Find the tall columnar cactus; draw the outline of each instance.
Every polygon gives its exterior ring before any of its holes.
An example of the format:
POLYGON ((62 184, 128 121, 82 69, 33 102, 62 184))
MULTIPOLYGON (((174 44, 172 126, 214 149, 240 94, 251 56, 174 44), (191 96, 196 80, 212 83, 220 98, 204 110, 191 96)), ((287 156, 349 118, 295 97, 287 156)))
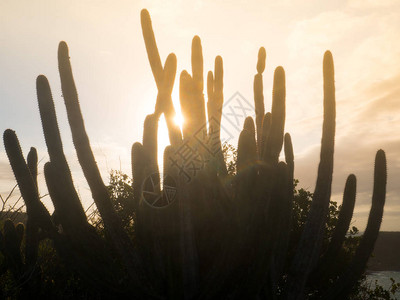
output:
POLYGON ((77 193, 74 187, 70 170, 64 154, 63 147, 56 117, 56 114, 49 84, 47 78, 42 75, 37 77, 36 85, 38 102, 46 144, 48 149, 50 160, 45 166, 44 171, 49 191, 52 195, 52 200, 54 201, 55 211, 65 231, 72 233, 80 231, 86 224, 86 217, 77 193))
MULTIPOLYGON (((25 257, 26 263, 30 268, 34 268, 37 260, 39 239, 38 233, 39 229, 39 223, 36 219, 37 216, 28 213, 28 219, 26 225, 26 230, 25 239, 26 237, 25 246, 25 257)), ((30 150, 27 157, 27 164, 33 180, 36 187, 38 186, 37 181, 37 173, 38 175, 37 166, 38 160, 37 153, 36 149, 32 146, 30 150)))
POLYGON ((332 54, 328 51, 324 54, 323 68, 324 90, 324 117, 321 147, 320 164, 319 162, 318 175, 313 200, 308 219, 302 234, 292 265, 290 269, 288 285, 288 299, 298 299, 302 297, 307 280, 319 257, 329 205, 331 190, 333 167, 334 138, 335 136, 335 118, 336 114, 335 107, 335 98, 334 71, 332 54))
POLYGON ((274 79, 273 92, 271 112, 271 125, 265 148, 264 157, 265 161, 270 164, 275 164, 278 162, 279 154, 281 151, 283 144, 284 129, 285 119, 285 98, 286 94, 285 85, 285 73, 283 67, 277 67, 274 74, 274 79))
POLYGON ((257 138, 258 143, 259 141, 258 148, 258 152, 261 153, 262 145, 261 143, 262 139, 263 120, 265 111, 264 105, 263 84, 263 79, 262 75, 265 69, 266 56, 266 52, 264 47, 260 47, 258 54, 257 68, 257 73, 254 78, 254 87, 253 85, 254 93, 254 98, 256 118, 257 138))
POLYGON ((207 77, 207 99, 208 97, 207 106, 208 128, 208 137, 211 142, 210 149, 212 153, 216 153, 216 156, 214 160, 217 167, 217 172, 223 176, 227 176, 227 171, 223 156, 222 150, 221 139, 221 124, 223 101, 223 61, 221 56, 217 56, 215 59, 214 69, 214 73, 211 71, 208 72, 207 77))
POLYGON ((89 143, 84 124, 78 100, 78 96, 73 77, 69 57, 68 48, 65 42, 61 42, 58 51, 58 58, 61 83, 65 105, 74 143, 79 161, 86 179, 92 192, 93 198, 104 222, 105 226, 113 245, 123 261, 130 276, 135 279, 137 289, 146 289, 149 283, 142 282, 143 266, 134 249, 133 244, 124 230, 122 224, 113 207, 106 187, 103 182, 89 143))

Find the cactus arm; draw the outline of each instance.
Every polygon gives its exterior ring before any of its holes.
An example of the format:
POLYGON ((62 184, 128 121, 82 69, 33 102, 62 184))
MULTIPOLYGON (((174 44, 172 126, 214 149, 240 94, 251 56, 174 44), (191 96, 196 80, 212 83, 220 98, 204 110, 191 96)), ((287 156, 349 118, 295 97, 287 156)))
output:
POLYGON ((207 81, 207 92, 208 100, 207 105, 209 126, 209 136, 214 135, 220 138, 220 126, 222 114, 223 96, 223 62, 221 57, 217 56, 215 59, 215 65, 214 69, 215 79, 211 70, 208 72, 207 81))
POLYGON ((203 133, 200 137, 205 139, 206 135, 207 137, 206 119, 205 104, 203 92, 204 85, 203 80, 203 60, 201 40, 197 35, 192 40, 192 53, 191 57, 192 69, 192 89, 193 97, 191 105, 191 116, 194 120, 194 126, 195 133, 202 128, 203 133))
POLYGON ((279 155, 281 151, 283 144, 284 129, 285 117, 285 73, 283 67, 276 67, 274 75, 273 92, 271 114, 271 125, 269 134, 267 142, 268 146, 265 159, 269 164, 275 165, 278 163, 279 155))
MULTIPOLYGON (((212 102, 213 104, 214 88, 214 76, 212 71, 209 71, 207 74, 207 89, 208 107, 212 102)), ((209 119, 212 115, 212 108, 207 107, 207 111, 209 119)))
POLYGON ((50 160, 55 162, 55 163, 64 165, 66 162, 64 153, 55 110, 50 87, 47 78, 43 75, 37 76, 36 84, 36 88, 39 108, 41 120, 47 148, 49 154, 50 160))
POLYGON ((93 198, 105 224, 106 229, 117 252, 120 256, 125 264, 127 271, 135 285, 139 294, 145 290, 152 291, 149 286, 150 282, 143 282, 141 274, 143 274, 143 267, 134 249, 133 244, 124 230, 120 219, 113 208, 107 189, 103 182, 91 149, 88 137, 86 133, 84 124, 78 100, 78 97, 72 73, 67 46, 65 42, 61 42, 59 46, 58 57, 61 82, 65 105, 67 109, 67 114, 77 155, 84 174, 92 192, 93 198))
POLYGON ((274 250, 273 259, 271 263, 269 278, 270 278, 270 290, 274 296, 275 295, 280 281, 282 277, 285 265, 285 260, 288 250, 292 222, 293 190, 293 183, 294 161, 293 149, 290 134, 286 132, 284 139, 284 148, 286 164, 286 168, 284 170, 282 161, 277 165, 281 167, 277 172, 285 172, 281 176, 287 180, 286 184, 282 181, 277 191, 280 191, 275 198, 277 198, 278 203, 275 204, 278 205, 277 212, 272 215, 271 218, 278 216, 278 217, 274 223, 280 230, 275 235, 276 244, 274 250))
POLYGON ((378 236, 380 227, 382 220, 386 194, 387 174, 386 158, 384 150, 379 150, 376 154, 375 160, 374 179, 374 183, 371 208, 366 229, 354 256, 353 260, 347 269, 324 295, 324 299, 343 299, 347 297, 363 273, 374 248, 375 242, 378 236))
POLYGON ((192 53, 191 58, 192 70, 192 74, 194 85, 195 92, 200 92, 202 93, 204 87, 203 78, 203 62, 202 47, 200 38, 196 35, 192 40, 192 53))
POLYGON ((208 126, 208 131, 209 129, 208 135, 211 136, 211 134, 219 130, 220 130, 218 124, 214 124, 214 119, 217 120, 216 117, 216 105, 214 95, 214 79, 213 72, 209 71, 207 75, 207 99, 208 97, 207 106, 208 126))
POLYGON ((247 117, 245 121, 244 128, 240 134, 238 144, 237 167, 238 172, 242 172, 244 170, 248 169, 248 167, 254 165, 257 158, 257 153, 254 128, 254 123, 252 117, 247 117))
MULTIPOLYGON (((38 233, 39 228, 38 223, 31 215, 28 215, 28 219, 26 225, 26 235, 25 233, 26 238, 25 245, 26 243, 25 250, 25 262, 28 267, 32 267, 36 264, 38 253, 39 240, 38 233)), ((37 168, 38 158, 36 149, 32 146, 30 150, 27 157, 27 164, 36 188, 38 188, 37 179, 37 175, 38 173, 37 168)))
POLYGON ((221 124, 222 113, 223 99, 223 61, 221 56, 216 56, 215 61, 214 67, 215 79, 211 70, 208 72, 207 81, 207 93, 208 99, 207 103, 208 121, 208 135, 211 140, 210 144, 214 145, 213 146, 212 151, 215 155, 215 159, 217 167, 217 173, 223 176, 227 176, 227 170, 222 151, 222 147, 220 138, 221 124))
POLYGON ((78 96, 73 77, 69 57, 68 48, 65 42, 61 42, 59 45, 58 55, 59 67, 63 96, 74 143, 79 161, 82 167, 85 176, 91 189, 94 199, 99 209, 100 213, 105 215, 105 223, 113 214, 113 210, 111 202, 109 198, 107 190, 103 182, 90 146, 89 139, 86 132, 78 100, 78 96))
POLYGON ((118 222, 113 220, 116 216, 109 197, 108 192, 103 182, 90 146, 89 139, 86 132, 78 100, 78 97, 72 73, 67 46, 65 42, 61 42, 59 46, 58 57, 61 83, 65 105, 67 110, 67 114, 77 155, 97 206, 106 223, 110 223, 111 227, 118 227, 118 222))
POLYGON ((215 59, 214 74, 215 74, 214 79, 214 101, 219 104, 218 105, 219 113, 222 114, 223 96, 223 61, 222 57, 218 55, 215 59))
POLYGON ((37 168, 38 158, 36 149, 33 147, 31 147, 27 157, 27 162, 28 168, 34 181, 36 187, 38 186, 37 183, 37 177, 38 173, 37 168))
POLYGON ((158 126, 158 119, 155 113, 147 116, 144 123, 143 138, 143 147, 147 157, 146 176, 148 176, 158 172, 157 144, 158 126))
POLYGON ((191 113, 192 91, 192 78, 185 69, 180 75, 179 94, 181 109, 183 116, 185 121, 183 125, 183 138, 185 139, 189 138, 193 135, 194 131, 193 121, 191 113))
POLYGON ((266 59, 266 51, 264 47, 260 47, 258 54, 258 59, 256 69, 258 74, 262 74, 263 73, 265 69, 266 59))
MULTIPOLYGON (((136 213, 137 215, 137 224, 138 236, 150 259, 153 263, 152 265, 154 270, 149 270, 152 278, 157 278, 161 276, 155 276, 156 272, 160 275, 164 271, 160 262, 162 255, 160 247, 159 230, 158 215, 155 214, 154 209, 149 207, 146 203, 141 202, 136 213)), ((154 192, 161 194, 160 186, 161 188, 158 165, 157 154, 158 115, 152 114, 147 116, 144 123, 143 136, 143 152, 145 160, 144 167, 144 180, 146 180, 150 175, 156 185, 149 186, 147 190, 152 190, 154 187, 154 192)))
MULTIPOLYGON (((162 89, 158 92, 162 92, 165 94, 171 95, 173 89, 173 85, 174 85, 177 66, 177 59, 175 54, 174 53, 170 53, 167 58, 164 65, 163 74, 162 89)), ((168 104, 172 104, 172 101, 171 103, 168 104)))
POLYGON ((323 68, 324 90, 324 116, 320 160, 317 181, 313 199, 308 219, 306 223, 289 272, 288 299, 299 299, 303 297, 304 289, 307 279, 312 269, 315 265, 319 257, 328 209, 331 191, 333 167, 334 138, 335 134, 335 117, 336 113, 335 106, 335 98, 334 69, 332 55, 328 50, 324 56, 323 68))
POLYGON ((213 102, 215 105, 214 116, 219 126, 218 131, 218 136, 220 136, 220 125, 222 116, 223 102, 223 61, 221 56, 217 56, 215 59, 214 68, 214 75, 215 73, 213 88, 214 86, 213 102))
POLYGON ((264 47, 261 47, 258 52, 257 69, 257 73, 254 78, 254 83, 253 87, 254 91, 254 98, 256 118, 257 138, 257 142, 258 152, 261 156, 261 151, 262 129, 262 125, 265 111, 264 104, 263 87, 262 74, 265 68, 266 52, 264 47))
POLYGON ((181 108, 185 121, 183 130, 185 139, 192 137, 199 130, 205 131, 198 136, 201 138, 207 138, 206 124, 205 105, 203 93, 203 61, 201 44, 199 36, 195 36, 192 41, 192 69, 193 77, 185 70, 181 72, 180 79, 180 87, 179 91, 181 108))
POLYGON ((154 34, 149 13, 145 8, 141 12, 141 21, 142 31, 148 57, 153 74, 158 90, 155 112, 158 115, 163 112, 164 112, 168 128, 170 141, 171 145, 178 145, 182 139, 180 130, 174 121, 175 114, 176 114, 172 103, 171 94, 174 82, 176 71, 176 56, 172 52, 167 58, 163 69, 154 34))
POLYGON ((133 183, 134 197, 134 206, 135 212, 138 208, 141 200, 142 189, 142 185, 145 178, 146 156, 142 144, 137 142, 133 144, 131 151, 132 174, 133 183))
POLYGON ((267 112, 264 116, 262 126, 261 148, 261 157, 264 161, 266 159, 267 155, 267 149, 269 149, 268 144, 268 138, 270 131, 271 126, 271 122, 272 116, 270 112, 267 112))
POLYGON ((254 121, 252 117, 248 116, 249 117, 246 117, 243 125, 243 129, 248 131, 253 135, 255 135, 256 131, 255 133, 255 128, 254 121))
POLYGON ((356 197, 356 176, 352 174, 348 176, 346 182, 343 197, 342 207, 341 207, 336 227, 326 252, 321 259, 320 265, 319 269, 326 274, 329 270, 329 266, 334 263, 339 252, 342 247, 347 232, 349 228, 353 213, 356 197))
POLYGON ((172 102, 171 95, 175 78, 176 71, 177 65, 177 60, 175 54, 171 52, 168 56, 165 62, 163 72, 162 80, 159 84, 159 86, 155 108, 155 112, 154 113, 158 116, 164 112, 166 116, 173 120, 175 115, 175 111, 172 102))
POLYGON ((18 139, 14 131, 7 129, 4 133, 3 137, 7 155, 19 187, 22 196, 25 202, 27 209, 27 213, 33 216, 38 221, 41 228, 50 233, 55 234, 55 229, 50 219, 50 215, 44 205, 40 202, 38 193, 33 179, 23 156, 21 150, 18 139))
MULTIPOLYGON (((60 223, 63 227, 63 230, 71 234, 76 232, 82 233, 82 231, 88 224, 82 208, 83 216, 81 214, 81 210, 76 210, 71 204, 73 198, 67 196, 73 196, 73 193, 76 193, 75 189, 70 189, 64 176, 64 172, 56 167, 56 165, 52 162, 47 162, 44 166, 44 171, 45 179, 49 194, 54 205, 56 214, 59 219, 60 223)), ((79 201, 79 197, 75 199, 79 201)))
POLYGON ((262 128, 262 123, 264 116, 265 111, 264 102, 263 90, 262 75, 257 73, 254 77, 254 82, 253 86, 254 94, 255 110, 256 116, 257 138, 258 148, 258 152, 261 153, 262 128))
POLYGON ((60 219, 61 223, 66 231, 83 227, 87 225, 87 219, 77 193, 74 187, 71 173, 64 153, 55 110, 54 103, 52 98, 51 91, 47 78, 43 75, 39 75, 36 82, 38 103, 44 135, 51 163, 53 166, 52 176, 46 178, 47 185, 55 185, 49 188, 53 191, 51 198, 54 204, 56 212, 60 219))
MULTIPOLYGON (((157 103, 161 103, 162 107, 162 110, 164 113, 169 133, 169 137, 171 145, 176 146, 180 144, 182 140, 181 132, 179 126, 175 123, 175 119, 176 113, 172 101, 171 95, 174 83, 177 65, 176 55, 172 53, 167 57, 164 67, 164 77, 161 90, 159 90, 157 97, 161 97, 161 99, 157 99, 157 103)), ((157 113, 157 107, 156 110, 157 113)))
POLYGON ((291 137, 289 133, 286 133, 284 137, 284 147, 285 159, 287 166, 288 164, 289 177, 289 181, 292 186, 293 186, 294 170, 294 155, 292 142, 291 137))
POLYGON ((163 77, 163 70, 160 57, 155 39, 154 33, 152 28, 151 19, 149 13, 145 8, 141 12, 141 23, 142 31, 147 52, 152 71, 158 88, 161 84, 163 77))

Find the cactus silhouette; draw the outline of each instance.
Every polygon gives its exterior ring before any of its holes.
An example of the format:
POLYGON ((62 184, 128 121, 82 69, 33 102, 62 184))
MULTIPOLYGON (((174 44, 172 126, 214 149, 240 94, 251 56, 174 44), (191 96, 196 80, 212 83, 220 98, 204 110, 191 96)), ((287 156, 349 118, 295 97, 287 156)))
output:
POLYGON ((255 120, 247 116, 238 140, 237 174, 229 180, 220 142, 223 99, 223 62, 220 56, 215 57, 214 70, 207 73, 207 103, 204 94, 202 43, 198 36, 193 37, 191 52, 192 75, 185 70, 180 73, 179 88, 180 105, 185 121, 182 130, 174 123, 175 111, 171 94, 175 79, 177 64, 176 56, 171 52, 162 66, 148 10, 141 10, 141 23, 146 50, 158 92, 155 108, 144 120, 142 143, 134 143, 131 150, 134 197, 130 214, 135 213, 135 236, 133 241, 125 230, 100 175, 85 128, 71 67, 68 48, 65 42, 59 43, 58 60, 62 91, 77 156, 104 224, 105 237, 100 236, 88 222, 74 185, 71 173, 64 153, 49 83, 43 74, 37 78, 37 94, 42 125, 50 161, 45 164, 44 171, 47 187, 55 209, 56 222, 40 201, 37 179, 37 153, 33 147, 25 161, 15 132, 9 129, 4 132, 4 142, 8 158, 27 208, 28 219, 27 228, 7 220, 0 236, 0 247, 15 277, 19 279, 26 269, 33 268, 38 257, 39 230, 52 240, 57 253, 78 276, 89 290, 104 298, 126 296, 148 299, 215 299, 220 298, 243 299, 306 299, 311 292, 316 298, 335 299, 347 297, 362 275, 378 234, 382 218, 386 189, 386 160, 384 150, 378 150, 375 161, 374 190, 367 228, 352 260, 339 274, 331 275, 332 262, 341 250, 353 213, 356 191, 356 176, 350 175, 347 180, 338 223, 326 252, 322 247, 331 193, 335 131, 335 92, 333 58, 328 50, 323 60, 324 98, 324 117, 318 174, 309 216, 293 256, 288 255, 294 194, 294 154, 291 136, 285 132, 286 104, 285 70, 277 66, 274 75, 271 112, 265 113, 262 75, 266 65, 266 50, 260 47, 254 81, 255 120), (171 145, 165 149, 163 163, 164 177, 159 174, 157 149, 159 117, 165 115, 171 145), (187 171, 187 158, 181 154, 183 148, 201 165, 187 171), (25 231, 25 260, 21 254, 21 242, 25 231), (146 197, 148 192, 157 198, 152 202, 146 197), (285 162, 278 160, 283 147, 285 162), (154 205, 157 201, 166 204, 161 207, 154 205))

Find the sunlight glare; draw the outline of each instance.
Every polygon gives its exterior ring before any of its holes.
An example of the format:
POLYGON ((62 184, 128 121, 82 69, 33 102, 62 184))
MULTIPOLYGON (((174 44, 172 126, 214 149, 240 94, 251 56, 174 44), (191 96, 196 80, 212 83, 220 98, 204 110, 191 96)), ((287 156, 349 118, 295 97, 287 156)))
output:
POLYGON ((174 121, 176 125, 177 125, 181 128, 182 128, 184 121, 183 116, 180 114, 178 112, 174 118, 174 121))

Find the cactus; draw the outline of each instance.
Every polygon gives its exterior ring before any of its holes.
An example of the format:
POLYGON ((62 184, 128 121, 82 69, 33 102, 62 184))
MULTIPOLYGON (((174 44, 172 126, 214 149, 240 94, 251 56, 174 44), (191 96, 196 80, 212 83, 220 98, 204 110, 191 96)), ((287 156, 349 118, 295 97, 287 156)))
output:
POLYGON ((179 145, 182 139, 179 127, 175 124, 174 119, 176 114, 172 102, 171 94, 176 72, 176 56, 172 53, 168 56, 163 70, 160 57, 156 43, 154 33, 152 27, 150 16, 147 10, 143 9, 141 12, 141 22, 143 35, 149 60, 158 90, 157 102, 156 103, 155 114, 159 115, 164 112, 168 128, 171 145, 179 145))
POLYGON ((323 299, 335 299, 342 298, 349 294, 364 272, 368 260, 372 253, 376 239, 377 239, 383 215, 383 211, 385 202, 387 176, 387 172, 385 152, 383 150, 379 150, 376 155, 375 159, 374 182, 372 200, 372 204, 366 229, 352 261, 345 272, 341 274, 337 280, 327 292, 323 299))
POLYGON ((61 83, 65 105, 74 143, 79 161, 92 193, 93 198, 100 213, 110 237, 113 245, 123 261, 130 276, 135 279, 136 286, 139 290, 147 286, 145 283, 139 284, 143 267, 142 267, 136 252, 134 250, 133 244, 124 230, 122 226, 121 221, 115 212, 109 197, 108 192, 103 182, 90 146, 89 140, 85 130, 84 124, 78 101, 78 97, 72 73, 69 57, 68 48, 65 42, 61 42, 58 51, 58 58, 61 83))
POLYGON ((323 69, 324 89, 324 117, 320 161, 317 180, 313 200, 308 219, 302 234, 290 271, 289 276, 288 299, 297 299, 303 295, 305 286, 309 275, 317 262, 322 242, 330 197, 333 167, 334 138, 335 134, 335 97, 334 74, 332 54, 328 51, 324 55, 323 69))
POLYGON ((274 74, 273 95, 271 111, 271 125, 270 130, 266 144, 268 145, 265 149, 264 155, 264 159, 267 163, 272 164, 277 164, 280 153, 283 145, 284 126, 285 120, 285 75, 283 67, 277 67, 274 74))
POLYGON ((348 231, 354 208, 356 195, 356 176, 352 174, 348 176, 346 182, 343 197, 342 207, 341 207, 337 223, 333 234, 330 242, 326 251, 319 260, 317 267, 314 271, 312 275, 317 281, 321 281, 326 280, 327 274, 330 274, 344 242, 345 236, 348 231))
POLYGON ((36 186, 21 151, 18 139, 14 131, 7 129, 4 133, 3 137, 7 155, 14 173, 22 196, 26 205, 28 215, 31 215, 39 224, 42 229, 47 231, 50 236, 54 237, 56 233, 49 215, 48 211, 40 201, 36 186))
POLYGON ((204 87, 202 46, 199 36, 192 39, 192 76, 186 70, 180 73, 180 106, 186 120, 182 130, 172 122, 175 115, 171 94, 175 78, 177 61, 174 54, 170 54, 162 67, 148 11, 144 9, 141 14, 142 31, 150 64, 158 91, 154 112, 146 117, 143 130, 143 141, 132 145, 132 170, 134 194, 133 210, 136 215, 136 231, 135 242, 130 239, 113 207, 110 196, 101 178, 86 132, 73 77, 66 42, 60 42, 58 54, 60 78, 68 119, 77 156, 104 224, 106 239, 99 236, 89 224, 74 186, 68 164, 64 153, 49 83, 43 75, 37 77, 37 94, 42 125, 50 160, 44 167, 46 182, 62 231, 55 226, 50 215, 40 200, 37 181, 37 152, 32 148, 25 162, 16 134, 11 130, 4 131, 4 142, 10 163, 27 207, 26 249, 24 262, 21 255, 22 226, 7 222, 0 237, 0 247, 10 263, 6 266, 18 275, 26 268, 32 268, 37 259, 38 231, 43 231, 53 242, 58 254, 92 291, 99 290, 104 297, 127 296, 149 299, 169 299, 264 298, 301 299, 307 296, 309 289, 316 289, 322 299, 344 298, 349 294, 364 270, 377 236, 382 218, 386 184, 386 161, 384 152, 380 149, 376 156, 374 186, 371 210, 366 231, 349 266, 337 274, 324 270, 339 253, 351 220, 355 199, 356 176, 350 175, 347 181, 338 224, 326 252, 322 254, 322 244, 331 191, 335 128, 335 95, 333 61, 331 53, 325 52, 323 65, 324 85, 324 118, 320 161, 316 186, 309 216, 293 258, 288 256, 294 186, 294 157, 291 136, 285 132, 285 73, 282 67, 275 68, 271 112, 265 113, 262 76, 265 66, 266 52, 260 47, 254 81, 255 121, 250 117, 246 118, 239 138, 236 176, 229 182, 221 149, 220 131, 223 102, 223 69, 221 56, 215 57, 214 72, 207 72, 207 107, 203 94, 204 87), (157 156, 158 122, 161 114, 165 115, 171 144, 164 151, 164 172, 168 175, 160 179, 157 156), (160 209, 150 207, 143 197, 143 188, 147 188, 149 176, 162 185, 152 186, 163 202, 167 201, 167 188, 176 188, 176 200, 160 209), (204 162, 188 182, 183 169, 185 158, 180 156, 178 150, 187 145, 204 162), (204 146, 212 139, 217 139, 209 152, 204 146), (286 162, 278 161, 283 146, 286 162), (320 274, 324 281, 312 280, 320 274))
MULTIPOLYGON (((257 73, 254 78, 254 87, 253 85, 254 93, 254 98, 256 118, 257 137, 257 141, 262 141, 263 121, 265 110, 264 105, 263 84, 263 80, 262 73, 264 72, 265 68, 266 52, 264 47, 260 47, 258 54, 257 69, 257 73)), ((261 153, 262 146, 259 142, 258 149, 258 153, 261 153)))
POLYGON ((239 136, 238 149, 237 168, 239 173, 249 167, 253 166, 257 158, 257 153, 255 136, 254 123, 252 117, 247 117, 245 121, 243 130, 239 136))
POLYGON ((207 99, 208 97, 207 106, 208 128, 208 137, 212 142, 210 149, 212 153, 216 153, 215 162, 216 167, 217 165, 217 173, 223 176, 227 176, 227 171, 223 156, 221 142, 220 138, 221 124, 222 113, 223 95, 223 61, 221 56, 217 56, 215 59, 214 74, 210 71, 208 72, 207 79, 207 99))
POLYGON ((80 231, 86 225, 86 217, 77 193, 73 185, 72 176, 64 154, 53 101, 49 84, 47 78, 42 75, 37 78, 36 84, 37 90, 37 96, 44 134, 50 159, 50 162, 45 165, 44 171, 47 184, 54 203, 56 213, 64 230, 71 233, 80 231))

